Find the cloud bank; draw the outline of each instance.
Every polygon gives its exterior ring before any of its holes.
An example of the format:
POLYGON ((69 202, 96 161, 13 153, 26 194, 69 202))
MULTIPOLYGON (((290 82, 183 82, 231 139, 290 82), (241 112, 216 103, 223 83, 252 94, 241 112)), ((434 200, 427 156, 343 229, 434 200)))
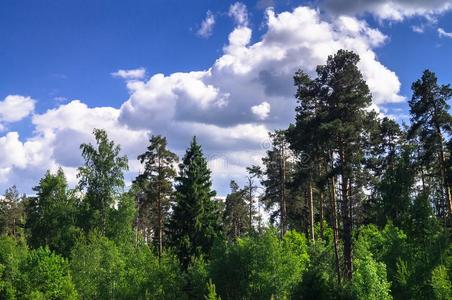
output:
POLYGON ((369 13, 372 14, 381 20, 398 21, 402 21, 406 18, 416 16, 421 16, 431 20, 434 19, 441 14, 452 9, 452 0, 363 0, 359 1, 341 0, 322 0, 321 3, 326 10, 335 14, 357 15, 365 13, 369 13))
POLYGON ((246 6, 239 2, 231 6, 229 14, 237 25, 230 34, 222 53, 208 69, 168 74, 155 74, 147 79, 145 69, 131 70, 120 70, 113 75, 123 78, 130 95, 119 108, 105 107, 89 107, 80 100, 74 100, 43 113, 33 115, 34 135, 22 141, 17 132, 9 132, 0 138, 0 186, 4 188, 14 183, 27 191, 36 183, 45 170, 63 166, 70 181, 75 182, 76 167, 81 164, 79 143, 92 141, 91 133, 94 128, 105 128, 113 140, 122 145, 123 152, 129 156, 131 168, 130 179, 141 169, 135 157, 145 150, 149 134, 162 134, 168 137, 170 147, 181 155, 194 134, 198 137, 211 164, 214 186, 224 195, 230 179, 243 180, 246 165, 260 163, 260 157, 264 152, 269 130, 286 127, 293 120, 295 103, 292 78, 295 71, 300 68, 313 75, 317 65, 325 63, 326 57, 343 48, 357 52, 361 58, 359 65, 369 85, 376 106, 403 101, 399 93, 400 83, 395 73, 383 65, 376 56, 374 49, 383 45, 388 37, 358 18, 342 16, 332 21, 325 20, 317 10, 301 6, 291 11, 277 13, 271 9, 266 10, 266 32, 255 42, 251 43, 253 32, 249 26, 246 6), (19 180, 25 173, 28 180, 19 180))

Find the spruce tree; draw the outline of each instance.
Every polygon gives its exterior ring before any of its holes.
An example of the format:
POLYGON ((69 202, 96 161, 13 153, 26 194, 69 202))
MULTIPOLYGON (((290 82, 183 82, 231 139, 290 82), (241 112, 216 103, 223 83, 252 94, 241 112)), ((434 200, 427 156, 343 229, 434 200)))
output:
POLYGON ((215 239, 221 235, 221 226, 218 205, 213 198, 217 194, 212 189, 211 174, 201 148, 194 137, 179 167, 180 168, 179 175, 176 179, 176 202, 173 208, 173 212, 168 225, 168 231, 169 241, 180 261, 183 268, 186 270, 190 262, 193 257, 208 256, 215 239))

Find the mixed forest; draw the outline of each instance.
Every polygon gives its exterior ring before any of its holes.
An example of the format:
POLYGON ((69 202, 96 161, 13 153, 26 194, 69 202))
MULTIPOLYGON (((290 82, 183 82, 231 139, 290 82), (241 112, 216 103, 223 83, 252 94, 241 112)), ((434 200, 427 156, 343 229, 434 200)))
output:
POLYGON ((94 129, 94 142, 80 145, 83 164, 78 170, 78 185, 71 189, 62 169, 44 174, 30 195, 21 194, 14 186, 6 190, 0 201, 0 299, 339 299, 452 299, 452 193, 452 119, 448 102, 452 96, 452 88, 447 84, 441 84, 433 71, 426 70, 412 85, 412 94, 409 100, 409 122, 401 124, 371 109, 372 95, 358 67, 359 57, 353 52, 341 50, 317 67, 315 77, 300 70, 294 74, 296 117, 288 127, 269 133, 271 144, 260 165, 249 165, 244 187, 231 180, 230 192, 225 199, 218 197, 212 187, 211 172, 201 146, 194 136, 184 156, 180 158, 168 148, 166 137, 154 134, 137 158, 143 169, 130 187, 125 187, 124 172, 128 170, 128 159, 102 129, 94 129))

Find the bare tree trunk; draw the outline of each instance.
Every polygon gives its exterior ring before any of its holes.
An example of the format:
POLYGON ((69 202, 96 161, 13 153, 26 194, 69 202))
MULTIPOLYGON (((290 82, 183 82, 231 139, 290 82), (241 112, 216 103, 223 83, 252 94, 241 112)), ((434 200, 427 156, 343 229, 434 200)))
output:
POLYGON ((445 161, 444 150, 443 139, 440 131, 438 134, 440 141, 440 152, 439 150, 440 167, 441 177, 443 189, 443 200, 444 198, 446 202, 445 206, 443 202, 443 209, 446 210, 446 204, 447 206, 447 210, 444 215, 445 220, 447 220, 447 216, 451 217, 452 215, 452 204, 451 193, 450 188, 447 183, 445 167, 445 161))
POLYGON ((323 190, 320 190, 319 192, 320 210, 320 234, 321 238, 323 238, 324 228, 323 221, 324 223, 324 199, 323 190))
POLYGON ((253 209, 252 184, 252 178, 250 177, 248 177, 249 185, 249 233, 252 233, 253 229, 253 223, 252 225, 253 215, 253 209))
POLYGON ((336 184, 334 175, 331 179, 330 198, 331 202, 332 218, 333 233, 334 247, 335 256, 336 268, 338 282, 340 285, 341 281, 341 275, 340 268, 339 255, 338 242, 339 238, 338 225, 337 211, 336 202, 336 191, 335 186, 336 184))
POLYGON ((281 149, 281 205, 281 213, 280 211, 281 217, 281 238, 284 237, 285 233, 287 230, 287 216, 286 199, 285 186, 286 182, 286 178, 285 149, 285 144, 286 143, 282 142, 281 149))
POLYGON ((163 230, 162 217, 161 200, 161 196, 160 189, 159 187, 158 196, 158 204, 157 202, 158 208, 158 251, 159 259, 161 258, 163 250, 163 230))
POLYGON ((352 246, 351 231, 352 227, 350 209, 352 206, 349 188, 349 179, 346 173, 345 167, 347 166, 347 160, 344 152, 341 148, 340 154, 341 166, 341 183, 342 205, 343 230, 344 252, 344 274, 347 279, 351 279, 353 270, 352 261, 352 246))
POLYGON ((309 185, 309 210, 310 228, 310 237, 313 242, 315 240, 314 223, 314 213, 313 196, 313 192, 312 183, 310 180, 309 185))
POLYGON ((163 222, 162 209, 161 188, 161 179, 162 169, 161 156, 159 152, 158 163, 158 168, 159 172, 158 176, 157 197, 157 211, 158 221, 157 219, 158 225, 158 250, 159 262, 160 262, 163 250, 163 222))
MULTIPOLYGON (((425 187, 425 177, 423 167, 424 166, 420 165, 420 171, 422 187, 422 192, 425 192, 426 188, 425 187)), ((417 148, 417 158, 419 162, 420 154, 419 145, 417 148)))

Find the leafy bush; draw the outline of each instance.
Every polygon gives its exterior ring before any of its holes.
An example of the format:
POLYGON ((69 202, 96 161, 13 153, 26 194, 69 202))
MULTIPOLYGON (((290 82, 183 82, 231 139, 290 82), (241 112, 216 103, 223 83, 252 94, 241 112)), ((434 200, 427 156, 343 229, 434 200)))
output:
POLYGON ((235 243, 227 243, 215 248, 210 268, 211 276, 222 299, 269 299, 273 296, 280 298, 290 297, 294 289, 301 281, 309 260, 307 251, 308 249, 306 239, 303 235, 293 231, 287 233, 283 240, 279 240, 277 230, 269 229, 259 236, 248 237, 240 239, 235 243))

